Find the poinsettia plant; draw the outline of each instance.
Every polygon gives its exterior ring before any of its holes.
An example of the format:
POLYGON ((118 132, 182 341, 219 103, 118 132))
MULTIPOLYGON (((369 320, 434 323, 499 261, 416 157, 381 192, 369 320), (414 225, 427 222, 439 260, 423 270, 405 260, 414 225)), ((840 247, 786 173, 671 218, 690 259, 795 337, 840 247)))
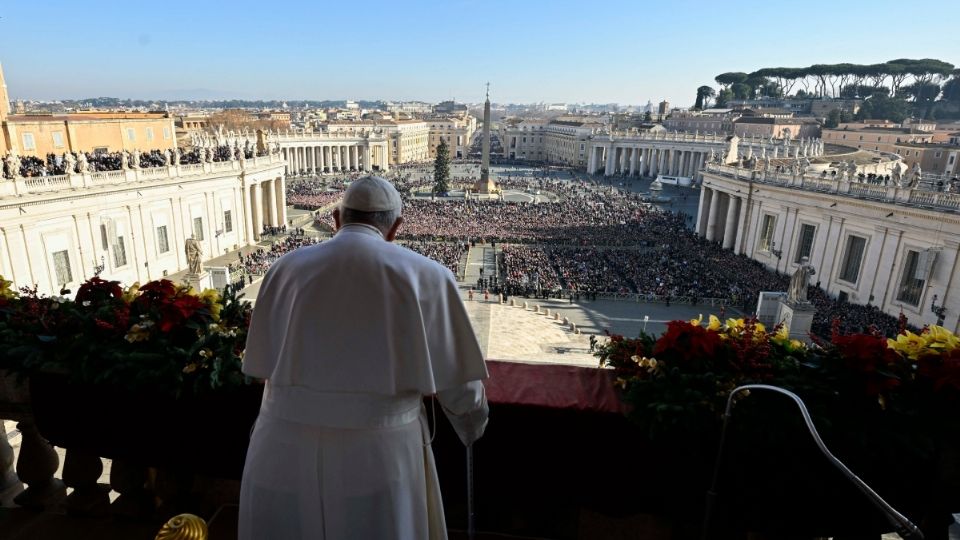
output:
MULTIPOLYGON (((946 443, 960 443, 960 337, 937 325, 913 333, 903 325, 899 334, 891 339, 873 331, 857 334, 843 334, 837 322, 828 340, 815 339, 809 346, 789 337, 784 327, 769 330, 754 319, 729 319, 724 322, 711 315, 706 323, 700 318, 689 321, 671 321, 661 336, 642 335, 633 339, 613 334, 595 350, 601 366, 614 369, 614 381, 629 409, 629 416, 652 436, 717 429, 730 392, 738 386, 754 383, 772 384, 789 389, 803 398, 826 438, 844 446, 871 453, 898 448, 919 459, 936 460, 946 443)), ((773 427, 779 419, 761 417, 754 419, 773 427)))
POLYGON ((177 395, 245 384, 241 364, 252 307, 228 287, 222 294, 213 289, 199 292, 186 285, 160 280, 125 288, 118 282, 93 277, 80 286, 74 299, 39 295, 35 289, 12 290, 8 281, 0 281, 0 367, 23 373, 39 370, 63 372, 82 382, 118 385, 135 391, 142 389, 177 395))

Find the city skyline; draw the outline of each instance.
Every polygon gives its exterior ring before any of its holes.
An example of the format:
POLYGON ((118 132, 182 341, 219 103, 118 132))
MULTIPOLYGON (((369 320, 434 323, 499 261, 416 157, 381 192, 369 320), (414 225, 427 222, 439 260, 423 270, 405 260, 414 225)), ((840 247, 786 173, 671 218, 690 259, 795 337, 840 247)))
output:
MULTIPOLYGON (((377 1, 359 15, 352 5, 317 6, 295 0, 278 9, 265 11, 259 3, 239 2, 226 7, 174 1, 162 10, 114 2, 94 2, 80 13, 64 2, 4 6, 0 11, 0 53, 11 98, 45 100, 90 98, 100 96, 134 99, 365 100, 482 102, 485 81, 491 81, 496 103, 583 103, 639 105, 664 99, 676 106, 692 106, 698 85, 718 86, 712 78, 719 73, 779 66, 799 67, 820 63, 876 63, 898 58, 936 58, 960 65, 960 36, 946 31, 889 30, 892 14, 904 6, 890 2, 863 2, 853 5, 815 1, 802 4, 809 17, 789 16, 752 2, 742 2, 719 12, 707 11, 713 5, 689 0, 647 7, 619 1, 604 3, 602 16, 590 16, 584 3, 566 2, 512 4, 466 0, 443 4, 423 3, 402 10, 377 1), (45 34, 59 39, 36 40, 36 20, 42 20, 45 34), (823 24, 827 21, 855 21, 856 28, 823 24)), ((924 9, 938 13, 937 20, 951 21, 960 18, 960 5, 935 1, 924 9)))

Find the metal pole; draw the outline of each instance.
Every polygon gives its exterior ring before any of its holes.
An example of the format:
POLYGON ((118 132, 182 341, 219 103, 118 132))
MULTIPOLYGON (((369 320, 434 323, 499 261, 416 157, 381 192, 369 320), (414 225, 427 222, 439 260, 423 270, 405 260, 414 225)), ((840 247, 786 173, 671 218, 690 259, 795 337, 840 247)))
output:
POLYGON ((475 523, 474 489, 473 476, 473 449, 471 443, 466 449, 467 494, 467 535, 469 540, 473 540, 476 532, 475 523))

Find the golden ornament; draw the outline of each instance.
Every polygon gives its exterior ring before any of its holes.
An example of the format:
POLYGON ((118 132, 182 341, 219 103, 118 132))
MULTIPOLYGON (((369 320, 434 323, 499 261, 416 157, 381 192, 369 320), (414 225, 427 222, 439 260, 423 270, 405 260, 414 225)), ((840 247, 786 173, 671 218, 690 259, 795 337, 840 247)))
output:
POLYGON ((206 540, 208 537, 208 530, 206 522, 199 517, 191 514, 180 514, 172 518, 164 525, 156 536, 154 540, 206 540))

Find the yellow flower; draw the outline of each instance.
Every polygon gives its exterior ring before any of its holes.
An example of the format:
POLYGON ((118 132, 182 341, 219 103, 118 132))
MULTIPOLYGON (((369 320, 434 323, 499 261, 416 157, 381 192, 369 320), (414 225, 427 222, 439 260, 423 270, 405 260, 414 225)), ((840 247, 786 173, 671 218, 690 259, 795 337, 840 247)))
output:
POLYGON ((896 339, 888 339, 888 348, 895 350, 898 353, 912 360, 917 360, 926 347, 926 341, 924 337, 913 333, 909 331, 904 331, 904 333, 898 335, 896 339))
POLYGON ((927 328, 923 335, 925 337, 927 346, 931 348, 946 351, 950 351, 956 349, 960 344, 960 339, 954 334, 941 326, 934 325, 927 328))
POLYGON ((201 299, 211 305, 220 301, 220 295, 217 289, 209 288, 206 289, 199 295, 201 299))
MULTIPOLYGON (((692 326, 701 326, 703 315, 699 314, 700 315, 696 318, 692 319, 689 321, 692 326)), ((710 318, 713 318, 712 314, 710 318)))
POLYGON ((8 299, 13 299, 19 296, 17 291, 12 287, 13 283, 11 281, 4 279, 2 275, 0 275, 0 298, 8 299))
POLYGON ((125 290, 122 296, 123 301, 128 304, 132 302, 139 294, 140 282, 136 282, 125 290))
POLYGON ((760 334, 765 334, 766 330, 765 325, 759 322, 754 323, 755 333, 760 334))
POLYGON ((789 328, 784 325, 780 325, 773 337, 777 340, 781 341, 785 341, 789 339, 789 328))
POLYGON ((789 343, 792 350, 804 349, 806 348, 806 344, 801 341, 796 339, 792 339, 789 343))
POLYGON ((149 325, 133 324, 124 338, 131 343, 148 340, 150 336, 149 325))
POLYGON ((729 318, 726 322, 726 329, 728 332, 733 331, 737 332, 742 331, 745 325, 745 321, 741 318, 739 319, 729 318))
POLYGON ((722 324, 719 318, 714 315, 709 315, 709 323, 707 327, 708 330, 717 331, 721 330, 722 324))

